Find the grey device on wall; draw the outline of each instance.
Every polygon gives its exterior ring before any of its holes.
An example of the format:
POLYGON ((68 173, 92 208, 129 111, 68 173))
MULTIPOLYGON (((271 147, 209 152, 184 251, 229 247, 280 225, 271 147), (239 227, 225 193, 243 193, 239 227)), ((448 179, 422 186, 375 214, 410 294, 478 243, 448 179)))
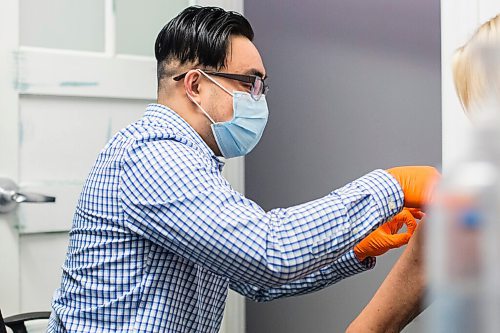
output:
MULTIPOLYGON (((441 82, 440 1, 354 1, 324 0, 302 1, 298 0, 278 1, 252 0, 245 2, 245 15, 255 28, 255 40, 269 73, 271 90, 267 97, 270 108, 269 124, 260 143, 246 159, 246 195, 266 208, 285 207, 314 199, 320 194, 325 194, 374 169, 400 165, 422 164, 437 165, 441 164, 441 82)), ((262 303, 247 302, 247 333, 342 332, 368 302, 402 251, 395 250, 379 258, 375 269, 343 281, 315 294, 262 303)), ((404 331, 408 333, 424 332, 419 318, 404 331)))

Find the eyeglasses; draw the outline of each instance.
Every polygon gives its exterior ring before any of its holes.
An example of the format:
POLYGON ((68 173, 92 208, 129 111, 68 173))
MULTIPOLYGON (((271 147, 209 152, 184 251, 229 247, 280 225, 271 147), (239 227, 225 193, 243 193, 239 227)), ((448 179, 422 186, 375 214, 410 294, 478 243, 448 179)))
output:
MULTIPOLYGON (((261 96, 266 94, 269 90, 269 86, 265 83, 265 79, 261 78, 260 76, 254 75, 233 74, 229 73, 210 71, 205 71, 205 73, 210 75, 217 76, 245 83, 251 85, 250 94, 254 100, 260 100, 261 96)), ((174 81, 179 81, 185 77, 187 72, 173 78, 174 81)))

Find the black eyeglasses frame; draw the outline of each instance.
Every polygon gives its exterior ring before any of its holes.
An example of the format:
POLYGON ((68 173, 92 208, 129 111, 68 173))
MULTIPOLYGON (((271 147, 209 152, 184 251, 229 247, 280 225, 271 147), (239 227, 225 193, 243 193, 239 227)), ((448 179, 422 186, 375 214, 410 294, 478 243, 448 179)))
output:
MULTIPOLYGON (((210 71, 204 71, 206 74, 225 78, 249 84, 252 86, 251 93, 252 98, 256 100, 260 99, 261 95, 265 95, 269 90, 269 86, 265 82, 265 78, 255 75, 249 75, 229 73, 224 72, 210 71), (261 91, 253 94, 254 87, 258 86, 256 82, 261 81, 262 85, 261 91)), ((186 76, 188 72, 186 72, 172 78, 175 81, 180 81, 186 76)))

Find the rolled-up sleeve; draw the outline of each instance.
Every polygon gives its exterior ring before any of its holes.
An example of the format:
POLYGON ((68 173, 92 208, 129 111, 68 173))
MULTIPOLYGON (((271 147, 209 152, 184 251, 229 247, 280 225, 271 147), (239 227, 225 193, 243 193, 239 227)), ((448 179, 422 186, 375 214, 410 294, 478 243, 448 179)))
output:
POLYGON ((397 183, 386 171, 376 170, 321 198, 294 207, 276 209, 266 212, 255 203, 232 189, 210 158, 191 148, 173 140, 164 140, 138 144, 129 152, 123 163, 120 184, 120 196, 129 229, 154 243, 237 283, 247 284, 257 288, 268 288, 282 286, 317 272, 323 275, 322 281, 327 279, 334 281, 333 275, 340 277, 357 270, 350 264, 343 264, 355 244, 377 227, 400 211, 403 204, 403 194, 397 183))

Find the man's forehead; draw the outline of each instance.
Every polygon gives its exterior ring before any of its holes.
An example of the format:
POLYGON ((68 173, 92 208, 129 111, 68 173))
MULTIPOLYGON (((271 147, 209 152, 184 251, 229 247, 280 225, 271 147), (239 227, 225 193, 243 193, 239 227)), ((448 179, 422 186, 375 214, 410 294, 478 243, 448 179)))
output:
POLYGON ((251 75, 255 75, 265 77, 266 73, 261 57, 256 47, 251 41, 244 37, 236 36, 231 41, 227 59, 227 69, 232 72, 251 75))

